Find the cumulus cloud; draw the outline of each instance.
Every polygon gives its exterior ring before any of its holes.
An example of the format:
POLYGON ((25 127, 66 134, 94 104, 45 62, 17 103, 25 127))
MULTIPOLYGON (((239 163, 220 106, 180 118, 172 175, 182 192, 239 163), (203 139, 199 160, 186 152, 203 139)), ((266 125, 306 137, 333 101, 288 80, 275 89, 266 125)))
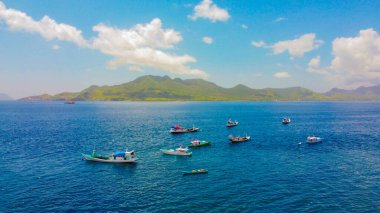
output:
POLYGON ((138 72, 142 72, 143 70, 144 69, 139 66, 133 65, 131 66, 129 66, 128 69, 129 71, 138 72))
POLYGON ((374 29, 370 28, 364 30, 360 30, 359 34, 355 37, 340 37, 335 39, 332 43, 332 52, 334 57, 329 66, 324 68, 317 69, 318 73, 325 75, 328 80, 337 86, 348 88, 354 88, 360 86, 371 86, 380 84, 380 36, 374 29))
POLYGON ((230 17, 230 16, 227 10, 219 8, 216 4, 214 4, 212 0, 204 0, 194 7, 194 13, 193 15, 189 15, 188 17, 193 20, 197 20, 199 18, 208 19, 212 21, 210 22, 223 21, 227 21, 230 17))
POLYGON ((190 68, 186 64, 196 62, 196 59, 188 55, 179 56, 165 52, 164 49, 169 49, 182 40, 182 36, 177 32, 172 29, 162 29, 161 19, 155 18, 151 22, 144 25, 139 24, 129 29, 120 29, 103 24, 99 24, 93 27, 94 32, 98 32, 98 36, 92 42, 93 47, 106 54, 113 56, 115 58, 107 64, 109 68, 114 68, 126 65, 136 65, 149 67, 167 71, 176 74, 184 74, 193 75, 204 78, 208 75, 202 70, 190 68))
POLYGON ((272 45, 273 52, 275 55, 280 54, 287 51, 290 54, 291 58, 298 57, 303 57, 304 54, 320 47, 320 45, 324 43, 323 42, 322 40, 318 40, 316 39, 316 35, 313 33, 308 33, 310 34, 305 34, 299 37, 292 40, 288 40, 282 41, 276 43, 272 45))
MULTIPOLYGON (((120 29, 103 24, 99 24, 93 27, 93 31, 97 32, 98 36, 88 41, 83 38, 81 31, 74 27, 63 23, 59 23, 45 15, 40 21, 36 21, 25 13, 12 9, 7 9, 5 5, 0 0, 0 22, 2 21, 12 30, 16 31, 20 30, 33 33, 37 33, 48 40, 56 39, 71 42, 83 47, 96 49, 115 58, 108 63, 108 68, 116 68, 122 66, 129 66, 130 70, 138 70, 133 67, 148 67, 165 71, 175 74, 191 75, 205 78, 209 75, 202 70, 189 67, 187 63, 192 63, 197 62, 195 58, 187 54, 178 56, 167 51, 172 48, 183 39, 180 33, 172 29, 163 29, 161 20, 157 18, 146 24, 138 24, 128 29, 120 29)), ((53 45, 52 49, 59 49, 59 45, 53 45)))
POLYGON ((289 78, 290 76, 288 72, 276 72, 278 73, 274 73, 273 76, 277 78, 289 78))
POLYGON ((274 22, 279 22, 287 20, 287 18, 283 17, 279 17, 275 19, 274 22))
POLYGON ((213 38, 209 37, 204 37, 203 36, 202 41, 207 44, 212 44, 213 42, 213 38))
POLYGON ((44 16, 40 21, 36 21, 25 13, 12 9, 7 9, 5 5, 0 1, 0 21, 2 21, 8 26, 10 30, 19 31, 25 31, 33 33, 38 33, 47 40, 51 40, 55 39, 72 42, 78 45, 87 48, 88 44, 82 35, 82 32, 74 27, 63 23, 58 23, 54 20, 48 17, 49 16, 44 16))
POLYGON ((266 46, 266 43, 263 41, 252 41, 251 44, 252 45, 256 47, 262 47, 266 46))
POLYGON ((242 24, 241 27, 243 29, 248 29, 248 26, 244 24, 242 24))

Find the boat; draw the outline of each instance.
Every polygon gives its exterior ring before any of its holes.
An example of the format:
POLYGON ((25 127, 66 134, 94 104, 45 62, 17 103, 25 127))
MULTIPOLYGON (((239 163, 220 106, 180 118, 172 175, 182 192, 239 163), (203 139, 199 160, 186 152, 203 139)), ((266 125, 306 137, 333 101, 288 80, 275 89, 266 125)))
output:
POLYGON ((282 124, 287 124, 291 123, 291 119, 288 117, 284 117, 282 121, 282 124))
POLYGON ((188 151, 190 150, 186 147, 187 148, 183 148, 181 145, 180 147, 174 150, 175 149, 161 149, 160 151, 164 153, 164 154, 171 155, 187 156, 191 156, 192 154, 193 153, 188 151))
POLYGON ((229 127, 233 127, 238 125, 238 121, 234 120, 236 121, 232 121, 230 118, 227 122, 226 126, 229 127))
POLYGON ((191 132, 195 132, 200 131, 200 128, 194 127, 194 126, 191 128, 185 128, 178 125, 174 125, 176 126, 172 126, 169 132, 173 134, 186 133, 191 132))
POLYGON ((307 138, 307 142, 308 144, 312 144, 321 143, 322 142, 322 138, 314 136, 308 136, 307 138))
POLYGON ((204 174, 208 173, 208 170, 204 169, 194 169, 190 171, 182 171, 183 173, 183 175, 193 175, 200 174, 204 174))
POLYGON ((71 100, 67 100, 63 103, 68 104, 75 104, 75 101, 71 100))
POLYGON ((90 161, 100 162, 109 163, 133 163, 137 161, 139 159, 135 157, 135 155, 134 151, 130 151, 126 150, 127 151, 122 151, 114 152, 111 156, 96 154, 95 151, 94 149, 92 154, 82 154, 85 160, 90 161))
POLYGON ((233 143, 245 142, 251 140, 251 137, 246 135, 247 136, 236 136, 230 135, 229 138, 229 140, 233 143))
POLYGON ((187 147, 192 148, 193 148, 205 146, 208 146, 212 143, 210 141, 206 141, 202 140, 204 141, 196 140, 192 140, 189 146, 187 147))

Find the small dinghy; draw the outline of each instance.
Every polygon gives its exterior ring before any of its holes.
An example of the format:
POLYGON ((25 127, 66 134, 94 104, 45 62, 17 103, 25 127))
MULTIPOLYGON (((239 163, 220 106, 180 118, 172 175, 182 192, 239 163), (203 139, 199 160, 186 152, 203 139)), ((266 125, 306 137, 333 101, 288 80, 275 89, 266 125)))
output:
POLYGON ((232 121, 230 118, 227 122, 226 126, 229 127, 233 127, 238 125, 238 121, 234 120, 236 121, 232 121))
POLYGON ((176 125, 172 127, 171 128, 169 132, 173 134, 186 133, 191 132, 195 132, 200 131, 200 128, 194 127, 194 126, 191 128, 184 128, 180 126, 176 125))
POLYGON ((193 155, 191 154, 193 153, 188 151, 190 150, 186 147, 187 148, 183 148, 182 146, 178 148, 174 150, 175 149, 161 149, 160 151, 165 154, 170 155, 189 156, 193 155))
POLYGON ((229 138, 229 140, 233 143, 245 142, 251 140, 251 137, 246 135, 247 136, 236 136, 230 135, 229 138))
POLYGON ((307 138, 307 142, 308 144, 312 144, 321 143, 322 142, 322 138, 314 136, 308 136, 307 138))
POLYGON ((200 169, 196 170, 194 169, 190 171, 183 171, 183 175, 192 175, 201 174, 205 174, 209 172, 205 169, 200 169))
POLYGON ((212 143, 208 141, 192 140, 190 145, 187 147, 192 148, 193 148, 205 146, 208 146, 212 143))
POLYGON ((284 117, 282 121, 282 124, 286 124, 284 125, 289 124, 291 123, 291 119, 288 117, 284 117))
POLYGON ((135 154, 134 151, 130 151, 126 150, 125 152, 121 151, 119 152, 115 152, 110 156, 103 155, 97 154, 96 155, 95 151, 94 149, 92 154, 82 154, 83 158, 88 161, 102 162, 107 163, 133 163, 137 161, 139 159, 135 158, 135 154))

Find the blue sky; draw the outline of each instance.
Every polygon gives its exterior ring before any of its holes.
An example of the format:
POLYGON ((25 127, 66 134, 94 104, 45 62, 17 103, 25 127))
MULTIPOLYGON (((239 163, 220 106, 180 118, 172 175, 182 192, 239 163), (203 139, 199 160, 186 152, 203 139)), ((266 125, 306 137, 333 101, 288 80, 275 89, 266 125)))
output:
POLYGON ((45 93, 54 94, 65 91, 79 91, 91 85, 111 85, 124 83, 146 74, 186 78, 203 78, 225 87, 231 87, 241 83, 253 88, 301 86, 323 92, 333 87, 350 88, 380 84, 380 1, 225 1, 221 0, 173 1, 97 1, 90 0, 72 1, 43 0, 39 1, 20 0, 16 1, 2 0, 0 5, 0 92, 16 98, 45 93))

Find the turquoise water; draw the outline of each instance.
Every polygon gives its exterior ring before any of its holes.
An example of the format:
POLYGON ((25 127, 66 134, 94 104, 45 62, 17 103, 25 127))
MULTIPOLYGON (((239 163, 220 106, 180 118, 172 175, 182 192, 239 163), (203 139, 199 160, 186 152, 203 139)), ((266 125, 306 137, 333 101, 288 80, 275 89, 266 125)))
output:
POLYGON ((0 193, 0 212, 86 211, 95 212, 226 212, 250 212, 254 211, 275 212, 380 212, 380 103, 324 102, 140 102, 79 102, 74 105, 65 105, 60 102, 29 103, 19 102, 0 102, 0 193), (85 162, 81 157, 82 152, 91 153, 94 146, 99 153, 108 153, 127 148, 135 150, 139 161, 134 165, 119 165, 85 162), (212 140, 212 146, 193 149, 193 157, 181 157, 161 155, 159 148, 174 148, 193 139, 212 140), (202 132, 176 135, 172 135, 167 132, 174 123, 190 127, 194 125, 201 127, 202 132), (253 141, 237 144, 230 144, 227 138, 229 134, 246 134, 252 135, 253 141), (204 167, 209 170, 209 174, 194 176, 182 176, 181 171, 204 167), (324 138, 323 144, 307 145, 305 140, 310 133, 324 138), (239 120, 239 126, 228 129, 224 126, 228 118, 239 120), (281 125, 283 115, 291 116, 293 124, 281 125))

